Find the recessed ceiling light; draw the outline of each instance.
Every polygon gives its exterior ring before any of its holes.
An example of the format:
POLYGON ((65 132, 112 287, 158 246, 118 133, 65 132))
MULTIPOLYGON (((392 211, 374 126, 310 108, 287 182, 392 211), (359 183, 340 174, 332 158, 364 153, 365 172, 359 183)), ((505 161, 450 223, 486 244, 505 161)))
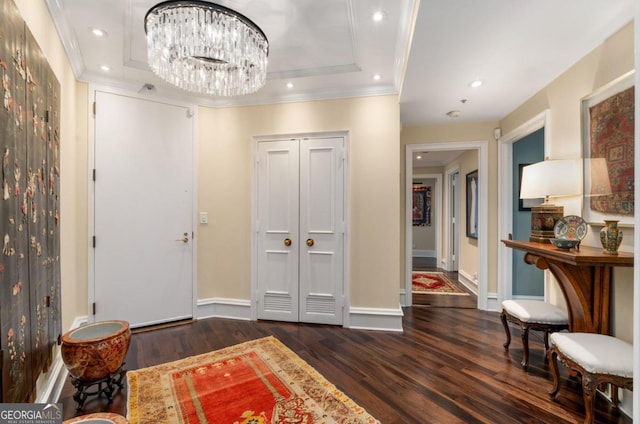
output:
POLYGON ((293 83, 289 82, 287 82, 286 85, 286 87, 290 89, 294 87, 293 83))
POLYGON ((479 80, 473 80, 469 85, 474 88, 476 88, 482 85, 483 83, 483 81, 479 80))
POLYGON ((421 155, 417 155, 416 158, 417 159, 419 160, 423 158, 422 157, 421 155))
POLYGON ((381 79, 381 75, 379 74, 375 74, 373 77, 374 80, 377 81, 381 79))
POLYGON ((102 65, 101 64, 100 69, 104 71, 109 71, 110 69, 110 67, 106 65, 102 65))
POLYGON ((373 21, 375 22, 379 22, 383 20, 384 18, 384 13, 381 11, 376 11, 372 16, 373 21))
POLYGON ((91 28, 91 32, 97 37, 103 37, 107 36, 107 32, 99 28, 91 28))
POLYGON ((445 114, 451 118, 458 118, 461 114, 461 112, 457 110, 453 110, 448 112, 445 114))

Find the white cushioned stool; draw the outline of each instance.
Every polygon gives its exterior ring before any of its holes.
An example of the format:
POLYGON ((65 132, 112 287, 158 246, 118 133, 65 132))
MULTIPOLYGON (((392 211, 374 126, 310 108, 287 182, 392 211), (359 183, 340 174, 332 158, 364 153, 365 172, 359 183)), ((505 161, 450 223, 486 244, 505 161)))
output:
POLYGON ((544 331, 544 341, 545 349, 549 350, 549 333, 568 329, 568 316, 566 312, 559 308, 547 302, 536 300, 506 300, 502 302, 502 309, 501 318, 505 331, 507 339, 503 346, 507 351, 511 341, 511 336, 507 320, 520 326, 523 346, 523 359, 521 363, 522 367, 526 368, 529 360, 529 349, 528 340, 529 330, 535 330, 544 331))
POLYGON ((581 374, 582 380, 583 397, 585 406, 585 423, 592 423, 594 419, 595 392, 598 386, 603 383, 610 383, 613 406, 618 407, 618 386, 631 390, 633 385, 633 348, 631 344, 611 336, 592 333, 555 333, 550 336, 551 345, 547 353, 555 385, 549 393, 554 400, 559 390, 560 380, 557 359, 569 368, 581 374))

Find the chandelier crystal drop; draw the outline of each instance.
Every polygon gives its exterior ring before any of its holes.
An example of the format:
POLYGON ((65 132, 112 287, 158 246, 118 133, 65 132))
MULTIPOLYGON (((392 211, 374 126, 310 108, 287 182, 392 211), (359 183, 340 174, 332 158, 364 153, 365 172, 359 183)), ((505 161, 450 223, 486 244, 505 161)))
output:
POLYGON ((225 7, 205 1, 178 1, 161 2, 149 10, 145 17, 149 64, 154 73, 164 80, 176 86, 189 91, 217 96, 234 96, 251 94, 264 86, 266 79, 268 48, 268 40, 260 28, 245 16, 225 7))

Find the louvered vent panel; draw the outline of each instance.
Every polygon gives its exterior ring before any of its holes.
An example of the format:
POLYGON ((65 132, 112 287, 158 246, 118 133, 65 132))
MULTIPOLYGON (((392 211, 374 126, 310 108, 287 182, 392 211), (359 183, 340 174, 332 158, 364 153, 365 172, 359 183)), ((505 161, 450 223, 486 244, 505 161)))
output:
POLYGON ((306 303, 306 308, 308 313, 318 313, 334 315, 336 312, 336 308, 335 299, 328 297, 308 297, 306 303))
POLYGON ((292 309, 292 301, 291 297, 286 295, 282 295, 266 294, 264 301, 265 306, 265 310, 270 311, 281 311, 290 312, 292 309))

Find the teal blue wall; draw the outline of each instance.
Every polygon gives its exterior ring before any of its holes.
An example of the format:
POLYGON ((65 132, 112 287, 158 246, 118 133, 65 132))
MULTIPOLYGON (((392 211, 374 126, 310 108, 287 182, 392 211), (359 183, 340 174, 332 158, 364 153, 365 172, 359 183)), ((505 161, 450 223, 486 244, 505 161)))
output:
MULTIPOLYGON (((520 164, 530 164, 539 162, 544 160, 544 129, 540 129, 513 144, 513 179, 514 183, 513 194, 513 237, 517 240, 528 240, 530 235, 531 217, 531 211, 519 211, 519 200, 520 164)), ((544 296, 544 290, 543 271, 531 265, 524 263, 524 252, 513 249, 513 260, 512 293, 514 297, 521 296, 544 296)))

